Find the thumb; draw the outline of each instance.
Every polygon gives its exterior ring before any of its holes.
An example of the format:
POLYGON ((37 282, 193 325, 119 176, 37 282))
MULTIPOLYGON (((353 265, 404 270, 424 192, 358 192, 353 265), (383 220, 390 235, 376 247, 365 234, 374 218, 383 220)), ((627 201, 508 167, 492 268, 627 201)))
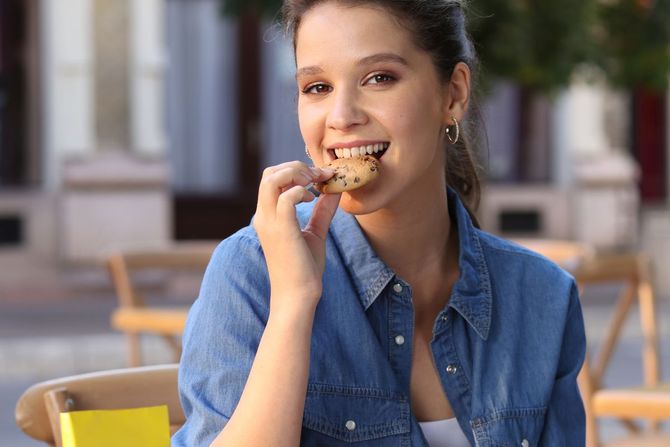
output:
POLYGON ((313 234, 322 240, 325 240, 327 235, 329 226, 337 209, 342 194, 321 194, 318 198, 309 221, 304 230, 313 234))

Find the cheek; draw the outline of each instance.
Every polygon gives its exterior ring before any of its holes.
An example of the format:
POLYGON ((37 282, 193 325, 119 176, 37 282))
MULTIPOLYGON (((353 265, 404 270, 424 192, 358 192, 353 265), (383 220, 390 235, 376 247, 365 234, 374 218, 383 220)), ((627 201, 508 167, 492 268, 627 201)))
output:
POLYGON ((410 94, 397 97, 386 103, 384 107, 378 110, 379 115, 388 126, 395 128, 396 136, 401 138, 406 137, 415 140, 417 137, 422 138, 424 131, 431 130, 430 135, 434 134, 433 130, 439 129, 440 123, 440 109, 436 102, 434 97, 429 97, 426 95, 415 95, 410 94))
POLYGON ((420 97, 417 96, 414 100, 408 103, 405 109, 407 125, 414 126, 417 130, 420 128, 439 128, 439 124, 441 120, 440 106, 436 102, 434 97, 428 97, 424 96, 420 97))
POLYGON ((323 142, 324 130, 323 121, 317 111, 307 107, 298 107, 298 121, 299 127, 304 143, 310 150, 310 154, 314 165, 319 166, 326 164, 327 160, 324 158, 323 153, 320 149, 323 142))
POLYGON ((303 106, 298 108, 298 120, 301 133, 305 142, 311 146, 315 144, 314 138, 316 138, 319 129, 317 123, 319 122, 315 111, 311 110, 307 107, 303 106))

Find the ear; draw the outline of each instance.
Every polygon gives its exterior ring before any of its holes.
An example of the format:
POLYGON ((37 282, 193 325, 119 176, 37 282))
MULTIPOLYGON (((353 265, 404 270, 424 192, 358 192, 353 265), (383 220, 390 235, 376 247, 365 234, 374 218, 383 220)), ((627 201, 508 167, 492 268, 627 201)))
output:
POLYGON ((449 82, 444 88, 444 99, 443 122, 446 124, 451 124, 452 117, 455 117, 458 121, 462 120, 466 113, 468 108, 470 98, 471 74, 469 67, 464 62, 458 62, 454 68, 449 82))

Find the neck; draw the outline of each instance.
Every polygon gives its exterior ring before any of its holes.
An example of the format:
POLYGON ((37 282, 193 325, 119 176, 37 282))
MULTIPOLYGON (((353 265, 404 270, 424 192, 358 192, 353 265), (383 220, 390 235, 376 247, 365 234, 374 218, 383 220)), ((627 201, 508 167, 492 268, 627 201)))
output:
POLYGON ((415 201, 397 204, 392 208, 382 209, 370 214, 357 216, 358 221, 372 246, 380 258, 405 280, 412 283, 422 277, 438 275, 447 271, 457 259, 454 255, 454 240, 450 241, 451 229, 446 190, 443 190, 442 197, 436 198, 434 194, 427 197, 427 201, 415 201))

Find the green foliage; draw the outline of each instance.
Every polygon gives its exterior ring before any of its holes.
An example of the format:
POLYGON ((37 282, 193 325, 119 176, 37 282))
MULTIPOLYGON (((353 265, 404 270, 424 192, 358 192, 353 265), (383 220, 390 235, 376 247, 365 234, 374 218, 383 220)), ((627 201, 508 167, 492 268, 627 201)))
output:
POLYGON ((626 88, 642 87, 653 90, 665 90, 668 86, 668 79, 670 75, 670 0, 615 0, 608 2, 603 2, 599 7, 600 27, 597 31, 597 38, 602 51, 601 65, 614 85, 626 88))
POLYGON ((247 13, 264 15, 271 17, 275 16, 280 9, 282 4, 282 0, 221 0, 223 13, 227 15, 239 16, 247 13))
POLYGON ((591 37, 592 29, 596 15, 595 0, 470 0, 469 7, 470 33, 481 61, 483 78, 501 78, 510 79, 529 89, 550 93, 568 84, 575 67, 594 58, 595 50, 591 37))
MULTIPOLYGON (((626 88, 643 87, 654 89, 667 89, 670 72, 670 0, 462 0, 467 7, 471 35, 482 64, 482 77, 485 84, 487 79, 498 78, 509 79, 531 90, 551 93, 569 84, 574 69, 584 63, 595 63, 603 68, 613 85, 626 88)), ((224 14, 237 15, 248 13, 275 17, 281 8, 282 0, 221 0, 224 14)))

